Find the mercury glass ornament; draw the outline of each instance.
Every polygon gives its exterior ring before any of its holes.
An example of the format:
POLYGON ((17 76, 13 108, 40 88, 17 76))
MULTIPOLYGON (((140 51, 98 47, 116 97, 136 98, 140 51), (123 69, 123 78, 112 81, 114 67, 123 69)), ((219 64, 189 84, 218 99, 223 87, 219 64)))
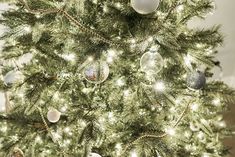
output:
POLYGON ((199 90, 200 89, 204 88, 204 87, 206 84, 206 77, 204 73, 199 71, 194 71, 196 72, 191 72, 187 77, 187 86, 191 89, 199 90))
POLYGON ((145 53, 144 53, 140 60, 140 63, 141 71, 145 72, 147 74, 155 74, 159 73, 162 69, 164 65, 164 61, 161 55, 157 52, 150 51, 145 53))
POLYGON ((52 109, 48 111, 47 116, 48 121, 52 123, 57 123, 60 119, 61 114, 58 110, 54 109, 52 109))
POLYGON ((90 157, 102 157, 102 156, 96 153, 91 153, 87 156, 90 157))
POLYGON ((11 70, 13 71, 10 71, 5 75, 3 79, 5 84, 10 84, 22 82, 24 78, 24 76, 21 72, 16 70, 11 70))
POLYGON ((108 78, 109 74, 109 67, 107 63, 102 61, 98 61, 91 63, 87 65, 84 69, 84 76, 87 81, 95 84, 99 84, 103 82, 108 78))
POLYGON ((22 150, 18 148, 14 148, 10 154, 9 157, 24 157, 24 154, 22 150))
POLYGON ((160 1, 161 0, 131 0, 131 5, 134 10, 140 14, 149 14, 155 11, 156 11, 157 7, 158 8, 160 1))

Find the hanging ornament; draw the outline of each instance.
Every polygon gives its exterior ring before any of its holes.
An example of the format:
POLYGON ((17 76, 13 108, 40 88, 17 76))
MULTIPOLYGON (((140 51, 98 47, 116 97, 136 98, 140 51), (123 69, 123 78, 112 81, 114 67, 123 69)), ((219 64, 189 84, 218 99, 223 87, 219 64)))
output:
POLYGON ((108 78, 109 74, 109 67, 107 63, 102 61, 98 61, 91 63, 87 65, 84 69, 84 76, 87 81, 92 83, 99 84, 103 82, 108 78))
POLYGON ((187 84, 188 88, 194 89, 197 90, 204 88, 206 84, 206 78, 204 73, 199 71, 194 72, 190 73, 187 77, 187 84))
POLYGON ((22 82, 24 78, 24 75, 19 71, 13 70, 11 71, 10 71, 5 75, 3 79, 5 83, 6 84, 10 84, 22 82))
POLYGON ((149 51, 145 53, 144 53, 140 60, 140 63, 141 71, 145 72, 146 74, 150 74, 150 75, 159 73, 162 69, 164 65, 164 61, 162 57, 158 52, 149 51))
POLYGON ((160 1, 161 0, 131 0, 131 5, 134 10, 140 14, 148 14, 153 12, 158 8, 160 1))
POLYGON ((10 157, 24 157, 24 154, 22 150, 18 148, 14 148, 10 154, 10 157))
POLYGON ((52 123, 57 123, 60 119, 61 114, 58 110, 54 109, 52 109, 48 111, 47 116, 48 121, 52 123))
POLYGON ((102 157, 102 156, 96 153, 91 153, 87 156, 90 157, 102 157))

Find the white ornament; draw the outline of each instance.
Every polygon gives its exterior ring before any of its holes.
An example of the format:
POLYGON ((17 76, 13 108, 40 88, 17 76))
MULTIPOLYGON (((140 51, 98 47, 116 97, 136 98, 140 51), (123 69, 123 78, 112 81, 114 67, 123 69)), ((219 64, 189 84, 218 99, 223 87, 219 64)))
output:
POLYGON ((160 0, 131 0, 131 5, 135 11, 141 14, 148 14, 153 12, 156 11, 156 10, 158 7, 160 3, 160 0))
POLYGON ((103 157, 98 154, 96 153, 91 153, 87 156, 90 157, 103 157))
POLYGON ((54 109, 52 109, 48 111, 47 116, 48 121, 52 123, 57 123, 60 119, 61 114, 58 110, 54 109))
POLYGON ((140 60, 141 71, 145 72, 146 74, 150 74, 150 75, 159 73, 162 69, 164 65, 164 61, 161 55, 157 52, 154 52, 150 51, 145 53, 144 53, 140 60))
POLYGON ((19 71, 14 70, 10 71, 5 75, 3 79, 6 85, 7 84, 11 84, 15 83, 22 82, 24 78, 24 75, 19 71))

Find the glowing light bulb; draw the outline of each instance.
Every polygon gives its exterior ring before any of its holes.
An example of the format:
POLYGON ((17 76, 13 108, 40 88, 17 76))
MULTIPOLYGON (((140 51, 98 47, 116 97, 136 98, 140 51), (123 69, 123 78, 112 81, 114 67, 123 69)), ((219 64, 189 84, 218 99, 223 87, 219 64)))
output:
POLYGON ((130 93, 130 91, 128 90, 124 90, 123 93, 125 97, 128 97, 130 93))
POLYGON ((163 92, 165 90, 165 86, 163 82, 157 82, 156 84, 155 82, 154 88, 156 91, 163 92))
POLYGON ((184 61, 186 65, 191 67, 192 59, 193 59, 191 55, 190 57, 189 53, 188 55, 184 57, 184 61))
POLYGON ((40 136, 38 136, 35 138, 35 142, 41 144, 42 142, 42 140, 40 136))
POLYGON ((62 55, 63 58, 68 61, 74 62, 76 57, 75 54, 65 54, 67 55, 62 55))
POLYGON ((201 156, 203 157, 210 157, 209 154, 206 153, 201 156))
POLYGON ((60 111, 64 113, 65 112, 67 111, 67 106, 62 106, 64 107, 61 107, 60 111))
POLYGON ((122 6, 121 3, 116 3, 116 6, 119 10, 122 6))
POLYGON ((23 28, 26 33, 30 33, 32 30, 30 26, 26 26, 23 28))
POLYGON ((7 126, 4 126, 0 128, 1 132, 6 133, 7 131, 7 126))
POLYGON ((203 139, 204 137, 204 133, 203 132, 199 132, 197 136, 199 139, 203 139))
POLYGON ((193 111, 198 111, 199 107, 199 105, 195 103, 191 105, 192 112, 193 111))
POLYGON ((168 128, 166 131, 166 133, 170 135, 171 136, 175 136, 176 134, 176 130, 173 128, 168 128))
POLYGON ((122 79, 118 79, 116 82, 117 85, 120 86, 120 87, 125 85, 125 83, 122 79))
POLYGON ((138 157, 136 152, 134 151, 131 152, 131 157, 138 157))
POLYGON ((219 98, 213 100, 213 104, 216 106, 220 105, 221 102, 219 98))
POLYGON ((180 13, 184 10, 184 6, 182 5, 181 5, 177 7, 176 10, 179 14, 180 13))
POLYGON ((95 59, 91 56, 90 57, 89 56, 87 60, 90 62, 91 62, 95 59))
POLYGON ((150 42, 154 41, 153 40, 153 37, 149 37, 148 40, 150 42))

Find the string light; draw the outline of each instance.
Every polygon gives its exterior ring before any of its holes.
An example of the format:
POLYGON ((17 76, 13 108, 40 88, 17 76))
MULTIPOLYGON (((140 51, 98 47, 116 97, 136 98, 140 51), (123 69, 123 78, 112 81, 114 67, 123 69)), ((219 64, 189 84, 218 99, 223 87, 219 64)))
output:
POLYGON ((183 5, 179 5, 176 9, 177 13, 181 13, 184 9, 184 6, 183 5))
POLYGON ((216 106, 220 105, 221 102, 219 98, 217 98, 213 100, 213 104, 216 106))
POLYGON ((200 106, 196 103, 192 104, 191 107, 192 111, 198 111, 199 107, 200 106))
POLYGON ((175 136, 176 134, 176 130, 173 128, 168 128, 167 130, 166 128, 166 133, 170 135, 171 136, 175 136))
POLYGON ((193 59, 191 55, 187 54, 184 58, 184 60, 185 64, 189 67, 191 67, 191 64, 193 59))
POLYGON ((63 58, 68 61, 73 62, 74 62, 76 57, 75 54, 71 53, 72 54, 66 54, 62 55, 63 58))
POLYGON ((165 86, 163 82, 156 82, 154 86, 155 91, 162 92, 165 90, 165 86))
POLYGON ((131 157, 138 157, 136 152, 134 151, 131 152, 131 157))
POLYGON ((90 57, 89 56, 87 60, 90 62, 91 62, 95 59, 91 56, 90 57))
POLYGON ((25 33, 30 33, 32 30, 30 26, 25 26, 24 29, 25 33))
POLYGON ((120 87, 125 85, 125 83, 122 78, 121 78, 117 80, 116 83, 119 87, 120 85, 120 87))
POLYGON ((125 90, 123 91, 124 97, 128 97, 130 93, 130 91, 129 90, 125 90))

